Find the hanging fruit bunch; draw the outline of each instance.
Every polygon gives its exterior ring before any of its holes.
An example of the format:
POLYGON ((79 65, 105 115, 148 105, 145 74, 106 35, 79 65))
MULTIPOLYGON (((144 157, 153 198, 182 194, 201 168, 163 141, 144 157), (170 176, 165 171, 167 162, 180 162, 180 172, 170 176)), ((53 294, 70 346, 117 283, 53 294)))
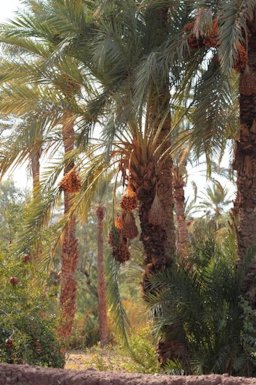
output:
POLYGON ((117 214, 114 219, 114 223, 111 229, 109 236, 109 243, 112 249, 112 254, 115 259, 121 263, 127 262, 130 258, 130 254, 128 246, 128 240, 134 239, 138 234, 138 230, 136 225, 135 218, 132 211, 136 209, 138 204, 137 196, 129 182, 127 187, 121 198, 120 204, 121 210, 122 208, 121 214, 117 214))
POLYGON ((62 190, 70 193, 74 193, 79 191, 81 187, 81 181, 78 173, 75 167, 73 167, 68 173, 64 175, 60 183, 60 190, 62 190))
POLYGON ((203 37, 201 33, 196 34, 194 30, 195 28, 195 22, 193 21, 189 23, 187 23, 184 27, 184 31, 188 34, 188 38, 187 40, 188 44, 191 49, 198 49, 203 47, 204 45, 204 41, 203 37))
POLYGON ((31 255, 27 254, 26 254, 22 256, 22 262, 24 263, 28 263, 32 261, 32 259, 31 255))
POLYGON ((9 350, 14 348, 14 346, 13 339, 10 337, 6 339, 5 342, 5 347, 9 350))
MULTIPOLYGON (((212 23, 208 31, 204 32, 197 30, 196 25, 196 21, 189 22, 185 25, 184 30, 187 33, 188 37, 187 39, 189 47, 192 49, 198 49, 204 47, 210 48, 214 48, 218 47, 219 43, 219 24, 218 19, 219 18, 215 17, 212 19, 212 23)), ((240 42, 237 42, 236 47, 236 59, 234 63, 233 68, 236 72, 240 73, 244 71, 247 65, 248 61, 248 55, 246 46, 240 42)))
POLYGON ((125 263, 126 261, 130 260, 130 256, 131 257, 127 243, 127 239, 123 238, 122 239, 122 240, 118 247, 113 249, 113 254, 112 254, 115 259, 121 263, 125 263))
POLYGON ((118 214, 117 213, 114 219, 114 224, 115 228, 121 232, 123 228, 123 220, 122 215, 118 214))
POLYGON ((216 17, 212 19, 212 23, 209 29, 205 32, 202 31, 197 28, 196 27, 196 21, 194 21, 190 22, 185 25, 184 30, 188 35, 188 39, 187 39, 189 47, 193 49, 198 49, 203 47, 214 48, 218 46, 219 30, 218 21, 218 17, 217 19, 216 17))
POLYGON ((20 282, 20 280, 15 276, 13 276, 9 278, 9 281, 12 286, 17 286, 20 282))
POLYGON ((127 211, 131 211, 137 208, 138 203, 136 194, 133 190, 131 185, 129 181, 127 188, 123 194, 121 198, 120 205, 123 210, 127 211))
POLYGON ((112 248, 113 249, 118 247, 121 241, 122 233, 121 235, 121 230, 116 227, 114 222, 111 228, 110 232, 109 233, 109 237, 108 242, 109 244, 112 248))
POLYGON ((138 233, 138 229, 136 225, 134 214, 130 211, 124 211, 122 212, 123 224, 122 233, 123 237, 131 240, 137 237, 138 233))
POLYGON ((127 239, 123 237, 122 232, 122 230, 117 228, 114 223, 109 234, 109 243, 112 249, 112 255, 114 259, 121 263, 123 263, 129 260, 130 259, 130 255, 127 243, 127 239))

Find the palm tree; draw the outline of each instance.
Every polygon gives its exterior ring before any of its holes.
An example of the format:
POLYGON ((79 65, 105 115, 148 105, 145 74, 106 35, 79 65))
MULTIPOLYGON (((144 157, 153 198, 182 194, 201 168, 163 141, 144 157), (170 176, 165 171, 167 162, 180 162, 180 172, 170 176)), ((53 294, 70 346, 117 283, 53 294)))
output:
POLYGON ((105 276, 104 273, 104 219, 106 210, 103 204, 99 204, 96 209, 96 215, 98 223, 98 299, 99 307, 98 305, 99 315, 99 329, 101 346, 104 346, 108 344, 108 336, 107 313, 106 290, 105 276))
POLYGON ((185 204, 184 185, 185 187, 184 177, 180 171, 179 167, 175 167, 173 171, 173 176, 174 196, 176 216, 177 228, 177 252, 181 259, 184 260, 188 257, 188 235, 186 219, 185 214, 185 204))
POLYGON ((207 186, 206 191, 200 198, 199 204, 197 206, 198 210, 203 210, 205 217, 213 219, 217 230, 219 229, 220 225, 221 218, 226 208, 231 205, 233 199, 229 196, 229 192, 227 188, 222 186, 222 185, 218 180, 214 180, 212 184, 207 186))
POLYGON ((215 4, 214 2, 205 3, 201 9, 197 9, 196 21, 191 18, 193 27, 189 34, 189 43, 193 39, 198 41, 200 48, 197 53, 192 49, 196 56, 206 57, 207 52, 211 52, 212 59, 210 57, 208 68, 197 83, 195 95, 196 102, 195 121, 198 127, 197 132, 204 126, 212 129, 212 133, 208 132, 208 146, 215 134, 215 141, 218 137, 216 123, 221 129, 225 108, 230 102, 230 80, 234 79, 234 72, 239 73, 239 93, 235 87, 235 93, 239 98, 240 120, 240 130, 235 138, 236 142, 235 157, 233 166, 237 173, 237 196, 234 209, 238 222, 237 235, 239 256, 242 259, 248 247, 256 244, 254 209, 255 204, 254 195, 254 177, 255 171, 254 150, 254 114, 255 74, 253 58, 254 52, 255 5, 252 0, 244 4, 237 2, 233 2, 227 5, 226 1, 221 1, 215 4))
MULTIPOLYGON (((196 3, 191 7, 190 24, 187 23, 183 32, 183 38, 186 45, 190 47, 188 56, 196 66, 194 58, 203 70, 196 81, 194 122, 196 127, 196 133, 206 140, 200 144, 217 149, 214 144, 222 143, 226 118, 234 120, 229 114, 225 114, 235 96, 239 102, 239 114, 240 128, 235 137, 235 150, 233 167, 237 176, 237 194, 234 205, 234 215, 236 219, 236 228, 239 258, 241 263, 246 254, 246 250, 256 244, 255 197, 256 180, 254 176, 256 171, 255 150, 255 111, 256 77, 254 61, 255 33, 256 5, 254 1, 243 2, 237 1, 227 3, 226 1, 213 2, 201 2, 199 9, 196 3), (208 68, 202 64, 202 59, 208 62, 208 68)), ((251 278, 245 284, 244 292, 253 303, 255 296, 251 278)), ((255 268, 252 264, 252 274, 248 273, 250 277, 254 275, 255 268)), ((235 119, 237 114, 232 114, 235 119)))
MULTIPOLYGON (((189 144, 185 144, 185 146, 179 147, 177 155, 175 153, 173 172, 173 183, 174 197, 176 218, 177 238, 177 252, 179 261, 181 265, 185 268, 189 268, 189 240, 188 235, 186 206, 185 195, 185 188, 187 181, 187 171, 186 167, 188 162, 191 151, 191 147, 189 144)), ((179 135, 186 131, 185 127, 182 127, 181 132, 177 134, 179 135)), ((185 122, 188 124, 190 122, 185 122)))
MULTIPOLYGON (((28 166, 31 170, 33 185, 33 201, 40 199, 40 162, 42 153, 49 151, 58 139, 53 134, 49 134, 54 124, 54 113, 52 113, 50 119, 44 92, 36 86, 32 87, 24 84, 21 86, 18 81, 13 79, 0 85, 2 101, 0 108, 7 123, 7 129, 2 136, 0 149, 1 157, 0 165, 1 177, 8 171, 28 162, 28 166), (29 104, 23 101, 25 98, 31 102, 29 104)), ((40 235, 38 238, 32 250, 26 250, 32 257, 35 262, 39 261, 42 253, 40 235)))
MULTIPOLYGON (((64 164, 64 177, 73 176, 72 169, 74 169, 74 160, 71 155, 74 149, 75 136, 74 125, 77 115, 75 95, 80 89, 78 78, 79 78, 79 70, 72 60, 61 61, 63 62, 53 70, 46 63, 53 51, 54 43, 52 40, 52 36, 45 31, 40 23, 40 15, 38 19, 32 2, 28 2, 30 17, 34 22, 33 27, 23 14, 20 15, 20 29, 25 28, 25 24, 30 35, 30 40, 25 36, 20 36, 18 24, 9 25, 5 26, 5 32, 2 31, 2 41, 4 40, 6 50, 13 46, 19 47, 19 54, 23 54, 24 58, 29 54, 29 61, 25 64, 14 60, 11 62, 13 70, 25 67, 21 73, 16 73, 12 76, 16 82, 33 81, 41 84, 40 88, 45 91, 48 102, 51 106, 51 111, 47 110, 45 114, 52 118, 52 127, 62 126, 62 138, 64 146, 65 157, 64 164), (34 37, 41 33, 42 42, 35 41, 34 37), (23 18, 24 24, 21 21, 23 18)), ((62 337, 66 337, 70 335, 75 312, 76 286, 75 272, 77 267, 78 257, 77 241, 75 236, 76 222, 75 216, 71 215, 68 222, 65 226, 62 247, 61 291, 60 295, 61 317, 61 321, 59 332, 62 337)), ((38 159, 35 155, 39 154, 37 147, 33 146, 31 150, 33 164, 34 184, 34 189, 38 188, 39 180, 38 159)), ((62 187, 64 191, 64 215, 69 214, 74 191, 69 191, 62 182, 62 187)), ((9 86, 15 88, 10 75, 3 74, 3 79, 9 86)), ((2 62, 2 70, 6 67, 7 62, 2 62)), ((42 101, 37 99, 38 104, 42 106, 42 101)), ((29 114, 34 113, 33 108, 29 114)))
POLYGON ((100 340, 101 346, 107 345, 109 341, 108 321, 107 310, 107 293, 105 273, 105 261, 104 254, 105 256, 104 239, 104 225, 106 214, 106 206, 104 203, 104 199, 109 192, 109 187, 111 176, 107 178, 103 178, 99 184, 96 192, 96 196, 97 204, 95 212, 97 220, 97 233, 98 255, 97 262, 98 278, 97 283, 98 303, 99 325, 100 340))
MULTIPOLYGON (((133 0, 121 4, 117 1, 106 2, 96 10, 89 1, 85 12, 84 1, 77 1, 75 8, 72 1, 56 0, 48 0, 47 5, 28 1, 31 6, 30 22, 25 17, 22 22, 16 21, 14 26, 5 28, 0 37, 1 41, 19 46, 22 50, 39 53, 43 64, 54 64, 56 69, 68 55, 73 56, 82 68, 85 80, 97 82, 98 87, 91 97, 91 101, 87 104, 86 111, 94 122, 96 118, 109 119, 102 131, 102 137, 106 143, 110 162, 103 162, 102 154, 96 154, 91 165, 92 170, 97 170, 95 181, 99 180, 100 167, 106 168, 121 162, 123 181, 138 198, 141 229, 141 237, 144 247, 145 272, 143 282, 145 297, 151 290, 149 275, 164 269, 171 264, 176 252, 175 231, 173 215, 173 193, 171 148, 170 77, 170 65, 162 59, 162 51, 170 42, 175 41, 179 28, 187 14, 184 4, 171 6, 165 3, 153 4, 140 4, 133 0), (45 51, 45 45, 50 48, 50 56, 45 51), (96 162, 102 160, 96 168, 96 162), (180 21, 175 17, 180 14, 180 21), (43 44, 38 46, 41 39, 43 44)), ((71 141, 66 147, 67 156, 72 148, 71 141)), ((81 187, 90 192, 88 184, 84 182, 81 187)), ((173 83, 178 72, 174 70, 172 74, 173 83)), ((74 286, 72 282, 72 297, 74 293, 74 286)), ((103 147, 100 141, 98 150, 103 147)), ((74 232, 74 224, 72 224, 72 235, 74 232)), ((67 207, 70 202, 67 196, 67 207)), ((70 133, 69 140, 74 136, 70 133)))

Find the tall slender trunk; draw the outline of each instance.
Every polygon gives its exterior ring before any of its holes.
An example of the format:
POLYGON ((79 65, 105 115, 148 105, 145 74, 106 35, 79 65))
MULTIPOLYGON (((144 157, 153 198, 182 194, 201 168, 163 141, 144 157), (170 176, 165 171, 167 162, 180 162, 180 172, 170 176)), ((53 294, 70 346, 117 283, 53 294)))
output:
POLYGON ((102 347, 108 344, 108 335, 107 312, 106 289, 105 275, 104 270, 104 228, 105 208, 103 205, 99 205, 96 210, 96 214, 98 223, 98 235, 97 233, 98 240, 97 245, 98 243, 98 259, 97 263, 98 267, 98 284, 97 288, 98 296, 98 307, 99 320, 99 324, 100 342, 102 347))
MULTIPOLYGON (((78 254, 78 243, 76 237, 76 219, 74 215, 72 215, 69 220, 64 230, 62 247, 61 262, 60 298, 60 308, 61 316, 59 329, 58 331, 61 338, 68 338, 71 334, 76 308, 76 298, 77 286, 75 274, 77 267, 79 255, 78 254)), ((62 132, 65 154, 66 155, 74 149, 74 118, 71 113, 66 113, 63 118, 62 132)), ((71 206, 71 202, 74 194, 66 191, 64 191, 64 214, 68 214, 71 206)), ((74 161, 67 161, 64 170, 64 176, 74 167, 74 161)))
MULTIPOLYGON (((40 160, 42 152, 41 147, 37 147, 32 153, 30 157, 31 163, 32 176, 33 190, 32 188, 33 195, 33 200, 40 199, 40 160)), ((41 254, 42 256, 42 246, 41 241, 39 238, 36 242, 35 247, 32 258, 37 263, 40 259, 41 254)))
POLYGON ((40 184, 40 166, 41 148, 39 149, 35 149, 35 151, 33 151, 30 157, 31 161, 32 176, 33 190, 33 198, 36 198, 37 193, 39 192, 40 184))
MULTIPOLYGON (((256 54, 256 12, 255 10, 254 19, 248 25, 248 63, 247 67, 240 75, 240 129, 239 138, 236 143, 234 169, 237 170, 237 195, 234 206, 234 211, 237 222, 237 232, 238 252, 240 260, 243 260, 247 249, 252 246, 256 245, 256 54)), ((244 290, 251 302, 256 303, 255 277, 256 269, 256 260, 251 267, 251 270, 248 275, 244 286, 244 290)))
POLYGON ((185 210, 185 200, 184 185, 184 181, 179 169, 179 167, 175 167, 173 176, 173 180, 174 196, 176 216, 177 230, 177 253, 179 257, 180 262, 182 266, 186 267, 188 262, 188 233, 186 221, 185 210))

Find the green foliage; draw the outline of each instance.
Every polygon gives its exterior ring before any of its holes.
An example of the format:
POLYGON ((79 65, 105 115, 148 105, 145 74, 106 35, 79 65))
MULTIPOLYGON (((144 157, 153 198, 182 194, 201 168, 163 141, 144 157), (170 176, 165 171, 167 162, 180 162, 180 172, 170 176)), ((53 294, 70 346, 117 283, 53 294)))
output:
POLYGON ((0 362, 17 363, 27 363, 45 366, 64 367, 64 358, 55 334, 56 318, 55 312, 56 306, 56 296, 51 288, 46 286, 47 278, 47 274, 42 272, 39 267, 31 263, 32 256, 25 254, 18 257, 13 251, 18 229, 23 220, 25 199, 23 194, 15 188, 12 182, 7 181, 1 185, 0 192, 0 206, 1 210, 0 235, 0 274, 1 278, 0 297, 0 362))
POLYGON ((98 345, 94 345, 93 347, 86 349, 84 356, 78 353, 74 353, 75 360, 68 358, 66 367, 69 369, 84 369, 92 367, 100 371, 115 371, 138 372, 151 374, 158 373, 160 369, 155 350, 154 341, 152 338, 151 331, 152 326, 150 322, 146 327, 134 330, 129 339, 130 346, 129 350, 125 344, 125 346, 121 344, 110 345, 103 349, 98 345))
POLYGON ((0 225, 1 229, 0 236, 0 244, 1 250, 7 252, 10 244, 12 244, 14 240, 17 231, 22 220, 22 216, 25 196, 25 194, 15 188, 13 181, 7 180, 9 181, 2 182, 0 186, 0 225))
MULTIPOLYGON (((242 297, 242 283, 247 270, 248 261, 244 262, 244 268, 237 269, 234 256, 232 260, 230 255, 226 255, 216 247, 210 258, 208 253, 205 254, 205 263, 200 265, 192 271, 185 271, 174 264, 168 271, 160 273, 152 278, 152 282, 157 292, 149 297, 157 328, 160 333, 164 333, 168 337, 168 327, 174 324, 178 334, 174 337, 184 340, 189 352, 190 370, 194 373, 222 373, 227 372, 233 375, 251 376, 256 374, 256 347, 255 343, 256 331, 255 327, 256 313, 242 297)), ((178 362, 178 367, 182 367, 182 362, 178 362)))
POLYGON ((34 364, 43 366, 64 367, 64 357, 54 331, 56 323, 56 316, 50 312, 49 301, 46 296, 51 294, 41 291, 43 287, 43 282, 41 277, 34 270, 29 262, 19 261, 13 258, 7 258, 1 254, 0 259, 0 272, 2 279, 0 293, 0 361, 11 363, 23 363, 34 364))
POLYGON ((148 326, 138 330, 130 336, 129 341, 129 348, 125 349, 130 356, 130 361, 125 364, 125 370, 131 372, 135 372, 146 373, 151 374, 158 373, 160 369, 159 363, 157 357, 155 346, 155 342, 152 337, 152 325, 150 322, 148 326))
POLYGON ((107 259, 106 267, 107 287, 107 291, 108 301, 110 305, 110 311, 115 320, 115 329, 119 336, 122 340, 126 346, 129 346, 128 337, 130 326, 129 320, 125 309, 122 300, 119 288, 120 282, 120 263, 115 260, 109 252, 107 259))

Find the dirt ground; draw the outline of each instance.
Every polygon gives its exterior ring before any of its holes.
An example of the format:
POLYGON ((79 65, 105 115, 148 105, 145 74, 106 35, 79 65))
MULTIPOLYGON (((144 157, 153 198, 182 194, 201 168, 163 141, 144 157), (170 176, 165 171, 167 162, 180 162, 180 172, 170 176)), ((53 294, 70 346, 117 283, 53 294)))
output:
POLYGON ((88 353, 81 351, 70 352, 66 354, 66 360, 65 369, 72 370, 76 370, 80 371, 90 369, 95 369, 101 371, 113 371, 111 372, 120 371, 127 371, 127 369, 124 369, 124 359, 126 363, 131 360, 130 357, 118 356, 116 351, 112 351, 111 349, 98 349, 94 351, 91 349, 88 353))
POLYGON ((77 370, 81 371, 82 370, 86 370, 88 367, 88 363, 91 359, 90 355, 87 355, 82 352, 71 352, 66 355, 66 360, 65 369, 73 370, 77 370))
POLYGON ((0 364, 0 385, 256 385, 256 378, 251 378, 231 377, 223 375, 195 376, 169 376, 134 374, 106 372, 99 372, 94 369, 83 371, 73 371, 58 369, 39 368, 26 365, 14 365, 0 364))

